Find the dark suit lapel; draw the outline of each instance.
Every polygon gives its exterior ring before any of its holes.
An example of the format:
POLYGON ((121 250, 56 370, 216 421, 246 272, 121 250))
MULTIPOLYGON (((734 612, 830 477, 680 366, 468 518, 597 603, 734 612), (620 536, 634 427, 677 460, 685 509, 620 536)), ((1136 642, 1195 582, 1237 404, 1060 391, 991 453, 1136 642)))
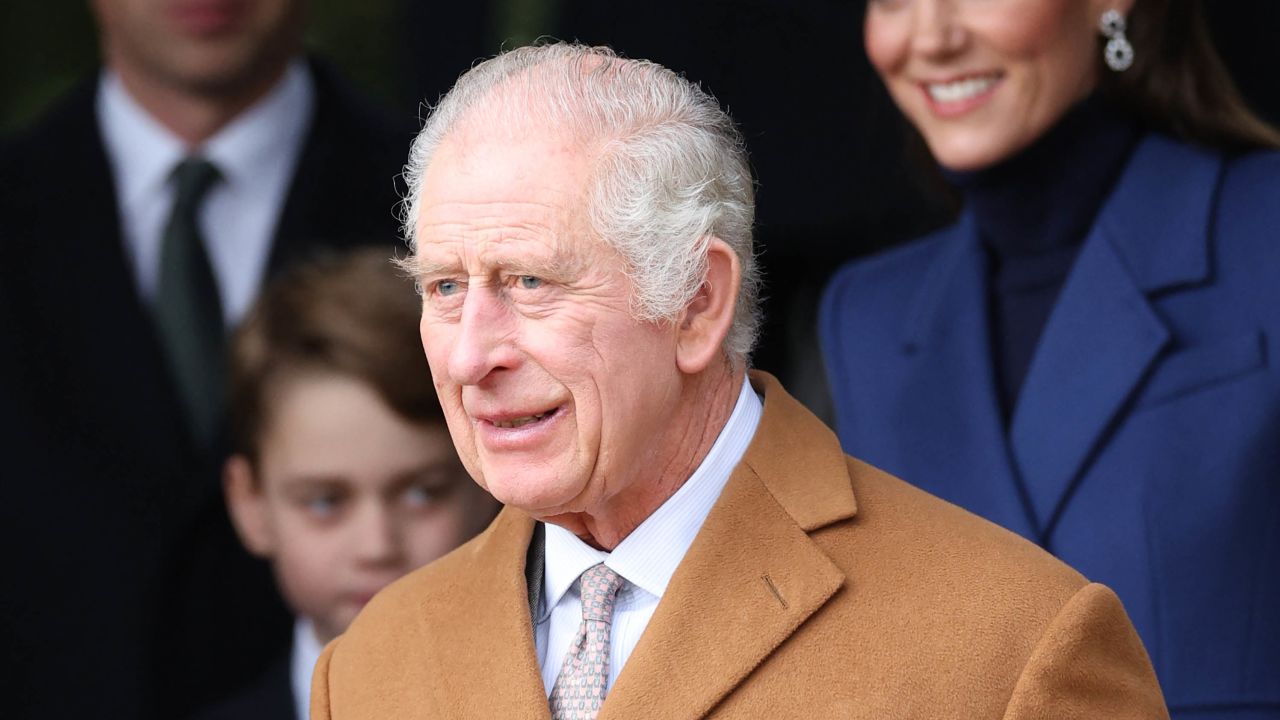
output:
POLYGON ((942 249, 917 293, 901 341, 902 363, 910 369, 907 384, 914 400, 905 407, 913 414, 901 424, 912 429, 913 442, 931 457, 936 476, 981 478, 964 486, 932 485, 925 488, 1030 539, 1037 532, 1012 463, 994 386, 987 307, 987 261, 970 216, 965 215, 950 235, 941 241, 942 249))
POLYGON ((807 535, 807 531, 853 516, 856 509, 844 460, 834 435, 814 419, 805 420, 772 379, 755 379, 778 390, 766 397, 766 414, 744 462, 740 463, 673 578, 647 628, 602 707, 599 718, 701 718, 840 589, 846 577, 807 535), (807 486, 790 481, 803 476, 807 486), (785 406, 771 412, 768 403, 785 406))
POLYGON ((34 172, 65 173, 68 167, 78 168, 74 175, 35 180, 33 186, 55 191, 31 198, 33 223, 21 230, 29 236, 15 239, 26 255, 17 262, 25 271, 18 300, 29 305, 23 314, 45 392, 50 393, 57 432, 71 432, 83 438, 105 438, 102 449, 111 457, 137 455, 121 462, 130 467, 180 467, 187 443, 181 412, 171 386, 149 314, 138 294, 121 236, 115 186, 95 119, 96 82, 81 88, 51 120, 48 131, 55 139, 40 141, 50 149, 34 172), (58 236, 38 234, 58 226, 58 236), (60 271, 71 261, 73 272, 60 271))
POLYGON ((344 84, 341 78, 325 63, 312 57, 308 64, 315 87, 314 112, 277 226, 268 262, 268 278, 284 268, 321 250, 342 250, 371 245, 383 245, 390 255, 399 243, 396 207, 402 194, 397 175, 406 160, 413 135, 411 128, 398 128, 344 84))
POLYGON ((1124 411, 1126 404, 1170 343, 1170 333, 1148 300, 1149 293, 1203 281, 1208 276, 1207 233, 1212 200, 1220 166, 1217 160, 1157 138, 1140 145, 1081 251, 1042 334, 1013 417, 1010 436, 1015 458, 1041 529, 1049 534, 1071 491, 1124 411))

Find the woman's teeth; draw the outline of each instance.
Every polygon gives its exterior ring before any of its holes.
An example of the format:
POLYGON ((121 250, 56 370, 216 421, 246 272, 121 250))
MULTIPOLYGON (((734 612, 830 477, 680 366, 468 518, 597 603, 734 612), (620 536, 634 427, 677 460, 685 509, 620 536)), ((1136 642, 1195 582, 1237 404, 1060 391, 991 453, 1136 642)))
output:
POLYGON ((968 78, 948 83, 928 83, 926 88, 931 98, 936 102, 949 103, 962 101, 981 95, 991 88, 998 80, 997 76, 968 78))

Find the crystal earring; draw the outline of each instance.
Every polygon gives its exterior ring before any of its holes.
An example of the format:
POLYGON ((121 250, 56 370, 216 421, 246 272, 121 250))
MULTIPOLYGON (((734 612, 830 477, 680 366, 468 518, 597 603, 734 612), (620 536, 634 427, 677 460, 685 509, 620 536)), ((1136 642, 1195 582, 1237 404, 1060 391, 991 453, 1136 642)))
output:
POLYGON ((1108 40, 1106 44, 1104 56, 1107 67, 1116 72, 1122 72, 1132 65, 1134 58, 1134 49, 1125 35, 1126 27, 1126 21, 1123 15, 1115 9, 1104 11, 1100 21, 1100 31, 1108 40))

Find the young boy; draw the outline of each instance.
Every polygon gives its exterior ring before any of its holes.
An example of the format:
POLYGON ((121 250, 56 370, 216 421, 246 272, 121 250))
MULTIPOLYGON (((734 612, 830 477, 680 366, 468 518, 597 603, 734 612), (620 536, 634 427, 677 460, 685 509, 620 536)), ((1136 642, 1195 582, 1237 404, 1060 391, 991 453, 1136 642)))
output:
POLYGON ((228 700, 205 717, 307 719, 311 670, 324 644, 344 630, 378 589, 448 552, 484 528, 497 511, 498 503, 470 480, 457 457, 437 400, 418 334, 419 303, 409 281, 399 276, 384 252, 362 251, 297 268, 268 288, 233 340, 231 358, 231 416, 236 454, 225 464, 224 487, 232 520, 247 549, 271 562, 282 595, 297 617, 290 659, 277 663, 258 686, 228 700))

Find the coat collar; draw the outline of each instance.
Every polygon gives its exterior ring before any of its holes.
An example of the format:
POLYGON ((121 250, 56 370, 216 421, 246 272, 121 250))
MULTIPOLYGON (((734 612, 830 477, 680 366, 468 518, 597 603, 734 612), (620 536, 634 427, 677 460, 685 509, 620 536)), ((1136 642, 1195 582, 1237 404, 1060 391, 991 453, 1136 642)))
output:
POLYGON ((856 515, 857 507, 848 472, 847 460, 834 433, 787 393, 776 378, 766 372, 752 371, 750 377, 752 387, 765 398, 764 415, 741 464, 753 471, 786 513, 807 533, 856 515), (797 482, 797 471, 803 467, 804 482, 797 482))
POLYGON ((649 624, 601 710, 600 719, 635 717, 695 719, 705 715, 842 587, 846 577, 807 533, 854 516, 857 508, 844 455, 833 433, 784 392, 775 379, 763 373, 752 373, 752 386, 765 396, 765 410, 755 437, 676 573, 649 624))
POLYGON ((918 286, 914 300, 909 307, 900 341, 901 360, 913 398, 928 398, 927 403, 913 402, 907 422, 919 436, 925 455, 964 469, 964 476, 983 478, 983 483, 968 483, 953 493, 951 483, 936 484, 929 489, 1033 541, 1040 532, 1007 445, 1005 424, 996 394, 987 306, 987 261, 972 217, 965 214, 957 225, 935 241, 938 249, 918 286))
MULTIPOLYGON (((1209 240, 1222 158, 1158 136, 1149 136, 1139 144, 1089 234, 1045 326, 1009 426, 1008 445, 993 444, 990 451, 1011 459, 1040 541, 1044 543, 1075 484, 1130 398, 1169 343, 1170 332, 1150 303, 1148 295, 1197 285, 1210 279, 1209 240)), ((973 259, 982 253, 973 220, 966 216, 940 239, 940 251, 913 302, 902 337, 903 349, 929 354, 940 349, 958 354, 949 361, 952 367, 990 368, 989 337, 954 338, 956 324, 986 328, 985 320, 959 315, 985 312, 985 269, 973 259), (973 362, 981 354, 987 362, 973 362)), ((988 424, 994 397, 970 410, 988 424)), ((956 377, 954 383, 990 383, 990 378, 956 377)))
POLYGON ((1220 156, 1159 136, 1150 136, 1139 146, 1110 199, 1102 209, 1097 225, 1119 255, 1136 288, 1148 294, 1179 286, 1198 284, 1207 280, 1211 272, 1209 240, 1223 162, 1220 156))
POLYGON ((420 641, 413 646, 436 655, 434 666, 449 669, 450 679, 424 678, 420 682, 431 682, 440 699, 440 707, 465 710, 468 716, 488 718, 551 718, 535 650, 529 607, 530 598, 525 577, 526 556, 537 523, 518 509, 504 508, 487 531, 457 552, 467 556, 456 560, 466 563, 466 570, 448 576, 448 587, 436 589, 447 594, 448 605, 442 608, 430 602, 431 592, 415 613, 425 622, 420 641))
MULTIPOLYGON (((646 630, 602 708, 601 717, 698 718, 710 710, 843 585, 846 578, 807 533, 854 516, 857 509, 846 462, 834 435, 765 373, 752 373, 752 386, 765 397, 764 412, 755 436, 673 578, 646 630)), ((530 621, 529 551, 537 523, 519 511, 507 507, 486 533, 470 546, 469 573, 455 576, 459 585, 450 610, 422 607, 422 616, 432 618, 430 646, 447 649, 467 647, 472 651, 441 657, 455 681, 438 684, 446 705, 473 708, 482 717, 549 717, 530 621), (464 616, 481 620, 464 624, 444 619, 464 616), (493 678, 504 678, 500 692, 493 687, 493 678)))
MULTIPOLYGON (((1208 241, 1223 158, 1158 135, 1150 135, 1139 143, 1112 193, 1101 210, 1094 231, 1100 230, 1119 255, 1134 286, 1145 293, 1206 280, 1210 272, 1208 241)), ((956 286, 948 281, 958 272, 964 272, 967 259, 979 239, 973 217, 965 212, 954 226, 940 234, 941 249, 913 299, 901 337, 904 345, 921 347, 946 328, 949 304, 956 286)))

